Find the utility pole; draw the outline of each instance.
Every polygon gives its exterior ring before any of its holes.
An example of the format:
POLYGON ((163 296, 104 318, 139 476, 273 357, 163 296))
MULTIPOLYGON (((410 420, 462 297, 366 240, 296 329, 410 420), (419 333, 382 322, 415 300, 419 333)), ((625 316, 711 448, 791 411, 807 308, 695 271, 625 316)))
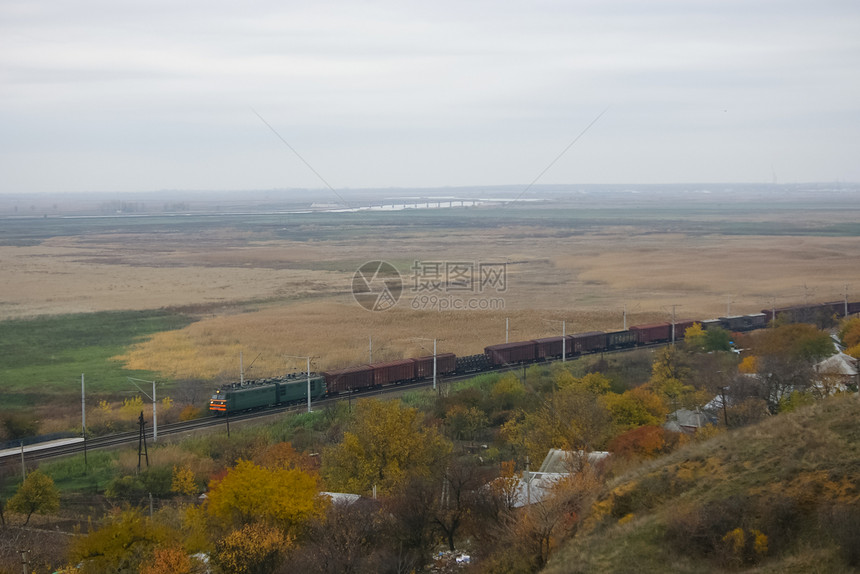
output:
POLYGON ((772 306, 772 325, 775 329, 776 325, 775 304, 775 297, 772 297, 772 302, 771 300, 772 306))
POLYGON ((505 339, 506 345, 509 341, 509 318, 506 317, 506 335, 505 339))
POLYGON ((26 467, 25 462, 24 443, 23 438, 20 442, 21 461, 22 471, 22 479, 26 481, 26 467))
POLYGON ((626 302, 623 309, 623 330, 626 331, 627 329, 627 315, 626 302))
MULTIPOLYGON (((437 388, 437 340, 435 337, 433 340, 433 385, 432 387, 435 392, 437 388)), ((431 339, 427 338, 416 337, 411 340, 415 341, 419 341, 421 340, 428 341, 431 339)), ((419 343, 417 344, 426 350, 424 346, 419 343)))
POLYGON ((88 467, 87 460, 87 447, 86 443, 87 437, 86 429, 85 410, 85 382, 84 375, 82 372, 81 379, 81 397, 82 419, 82 435, 84 442, 84 449, 85 473, 88 467))
POLYGON ((143 411, 141 411, 138 419, 139 425, 139 446, 138 473, 140 472, 141 466, 141 458, 145 456, 147 468, 148 468, 149 464, 145 433, 145 420, 143 415, 143 411))
POLYGON ((240 385, 244 385, 244 377, 243 358, 243 353, 240 349, 240 385))
POLYGON ((732 302, 731 295, 727 295, 727 310, 726 317, 731 317, 731 304, 732 302))
POLYGON ((847 318, 848 316, 848 286, 846 283, 845 287, 844 298, 844 312, 843 316, 847 318))
POLYGON ((433 358, 433 390, 435 391, 437 387, 437 341, 434 337, 433 358))
POLYGON ((370 335, 369 338, 369 363, 372 364, 373 362, 373 352, 372 339, 372 335, 370 335))
POLYGON ((676 337, 675 336, 676 309, 677 305, 672 305, 672 316, 671 339, 671 344, 674 345, 676 337))
POLYGON ((153 417, 153 443, 157 442, 157 412, 156 389, 156 381, 149 381, 127 377, 127 378, 141 393, 152 401, 153 417), (148 395, 136 382, 148 383, 152 383, 152 396, 148 395))
POLYGON ((563 329, 561 342, 562 348, 562 363, 566 362, 566 322, 564 319, 562 322, 563 329))
POLYGON ((311 356, 297 356, 285 355, 285 358, 306 359, 307 363, 306 371, 307 383, 307 411, 308 413, 312 412, 311 405, 311 383, 310 364, 311 356))

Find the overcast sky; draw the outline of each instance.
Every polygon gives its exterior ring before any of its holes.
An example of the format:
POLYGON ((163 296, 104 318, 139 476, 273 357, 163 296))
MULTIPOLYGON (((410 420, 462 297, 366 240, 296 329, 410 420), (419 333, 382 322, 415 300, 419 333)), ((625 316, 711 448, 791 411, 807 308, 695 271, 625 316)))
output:
POLYGON ((121 191, 227 189, 322 188, 322 181, 255 115, 255 110, 334 188, 528 184, 606 109, 605 113, 541 178, 539 183, 631 183, 860 181, 860 3, 856 0, 673 0, 352 2, 117 0, 0 0, 0 192, 121 191))

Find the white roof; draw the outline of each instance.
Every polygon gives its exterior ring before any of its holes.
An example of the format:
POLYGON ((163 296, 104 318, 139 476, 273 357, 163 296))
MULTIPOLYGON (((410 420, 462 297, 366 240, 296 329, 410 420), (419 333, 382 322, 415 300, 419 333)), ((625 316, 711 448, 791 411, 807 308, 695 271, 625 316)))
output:
POLYGON ((816 364, 814 368, 818 373, 825 374, 852 376, 858 376, 857 360, 850 356, 840 352, 816 364))

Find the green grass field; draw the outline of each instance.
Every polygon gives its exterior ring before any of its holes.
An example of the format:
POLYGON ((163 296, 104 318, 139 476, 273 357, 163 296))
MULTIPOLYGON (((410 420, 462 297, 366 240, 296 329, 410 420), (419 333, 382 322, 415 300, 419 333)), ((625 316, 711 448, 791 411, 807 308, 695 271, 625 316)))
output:
POLYGON ((161 331, 181 328, 192 322, 191 317, 163 310, 139 311, 105 312, 44 317, 0 322, 0 381, 3 397, 0 409, 13 409, 31 404, 47 395, 78 396, 82 372, 84 374, 88 393, 107 393, 126 389, 126 377, 149 379, 157 378, 154 373, 143 371, 129 371, 110 358, 122 353, 127 346, 148 335, 161 331))

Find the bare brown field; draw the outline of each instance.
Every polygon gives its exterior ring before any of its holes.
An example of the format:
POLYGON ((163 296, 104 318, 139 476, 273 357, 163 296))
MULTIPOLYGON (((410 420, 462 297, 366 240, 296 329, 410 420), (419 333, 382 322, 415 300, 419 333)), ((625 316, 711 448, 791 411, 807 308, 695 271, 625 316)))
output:
POLYGON ((172 378, 237 378, 239 351, 251 376, 265 376, 303 367, 303 362, 284 359, 285 355, 315 355, 317 369, 368 362, 368 337, 374 339, 374 360, 430 354, 433 342, 416 338, 439 339, 439 352, 478 353, 485 345, 505 341, 505 317, 510 318, 510 340, 559 335, 563 319, 569 332, 622 328, 622 310, 627 308, 629 324, 668 319, 674 304, 679 318, 706 318, 725 314, 730 303, 732 313, 750 313, 775 305, 841 299, 846 285, 860 286, 856 254, 860 252, 860 237, 713 235, 656 232, 642 227, 612 225, 579 233, 532 225, 483 226, 478 232, 461 227, 434 230, 388 229, 369 239, 296 241, 228 229, 200 233, 118 234, 55 237, 30 247, 0 246, 0 318, 88 311, 184 307, 201 314, 201 320, 180 331, 160 334, 130 351, 124 358, 130 367, 159 371, 172 378), (437 311, 412 309, 410 266, 415 261, 506 262, 507 290, 466 295, 482 299, 497 297, 504 307, 488 311, 437 311), (350 293, 352 274, 362 262, 379 259, 393 262, 401 271, 407 288, 398 307, 386 312, 368 312, 356 304, 350 293))

